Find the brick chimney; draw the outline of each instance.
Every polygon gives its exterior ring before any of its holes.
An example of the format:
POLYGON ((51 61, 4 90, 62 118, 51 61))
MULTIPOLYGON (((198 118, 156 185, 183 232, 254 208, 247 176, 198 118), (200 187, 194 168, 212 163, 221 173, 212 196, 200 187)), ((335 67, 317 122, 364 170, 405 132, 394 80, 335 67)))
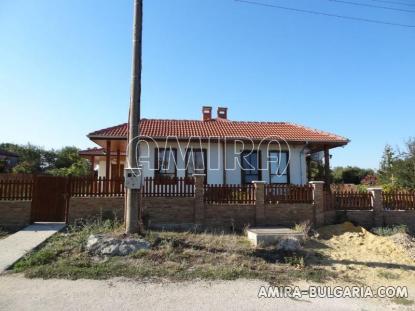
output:
POLYGON ((218 119, 227 120, 227 112, 228 108, 224 107, 218 107, 217 110, 217 117, 218 119))
POLYGON ((202 120, 205 121, 210 121, 212 118, 212 107, 208 106, 203 106, 202 109, 202 120))

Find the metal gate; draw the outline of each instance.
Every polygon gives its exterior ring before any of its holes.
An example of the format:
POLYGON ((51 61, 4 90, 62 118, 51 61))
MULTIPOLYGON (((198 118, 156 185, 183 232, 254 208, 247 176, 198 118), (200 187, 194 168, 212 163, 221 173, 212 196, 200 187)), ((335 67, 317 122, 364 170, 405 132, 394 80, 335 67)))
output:
POLYGON ((47 222, 66 222, 66 214, 68 198, 67 193, 67 178, 54 176, 36 176, 34 179, 34 186, 31 207, 31 218, 32 222, 40 221, 47 222))

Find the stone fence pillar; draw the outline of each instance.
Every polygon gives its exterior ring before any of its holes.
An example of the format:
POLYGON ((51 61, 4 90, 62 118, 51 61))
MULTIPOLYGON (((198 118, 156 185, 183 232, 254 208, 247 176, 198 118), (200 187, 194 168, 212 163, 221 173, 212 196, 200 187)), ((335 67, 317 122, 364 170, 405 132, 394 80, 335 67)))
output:
POLYGON ((255 224, 256 226, 265 224, 265 181, 253 181, 252 183, 254 184, 255 190, 255 224))
POLYGON ((319 227, 324 225, 325 223, 324 206, 324 186, 325 182, 323 181, 311 181, 308 183, 312 186, 313 190, 313 207, 314 205, 313 214, 313 222, 315 227, 319 227))
POLYGON ((195 180, 194 191, 194 221, 195 225, 199 227, 203 226, 204 222, 204 180, 206 175, 204 174, 193 174, 194 180, 195 180))
POLYGON ((373 194, 372 195, 373 218, 373 224, 375 227, 379 227, 383 226, 384 222, 383 215, 384 211, 383 206, 383 201, 382 188, 378 188, 374 187, 372 188, 368 188, 368 191, 373 194))

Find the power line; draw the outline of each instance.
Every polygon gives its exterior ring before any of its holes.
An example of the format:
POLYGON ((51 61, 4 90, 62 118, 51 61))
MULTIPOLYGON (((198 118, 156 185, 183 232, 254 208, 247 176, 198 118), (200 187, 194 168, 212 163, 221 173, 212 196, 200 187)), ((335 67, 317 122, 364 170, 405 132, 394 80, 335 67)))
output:
POLYGON ((387 7, 383 6, 373 5, 365 3, 361 3, 357 2, 340 0, 329 0, 329 1, 347 4, 359 6, 374 8, 386 9, 388 10, 399 11, 404 12, 415 13, 415 10, 409 10, 397 8, 387 7))
POLYGON ((243 0, 235 0, 233 1, 254 5, 279 9, 297 12, 310 14, 324 16, 339 18, 344 19, 357 21, 371 23, 387 25, 392 26, 396 26, 410 28, 415 28, 415 25, 402 24, 378 20, 362 18, 342 15, 334 14, 318 11, 308 10, 282 6, 265 3, 255 1, 243 0))
POLYGON ((370 1, 385 3, 395 4, 400 5, 411 6, 415 6, 415 4, 411 3, 403 2, 396 1, 380 0, 372 0, 370 1))

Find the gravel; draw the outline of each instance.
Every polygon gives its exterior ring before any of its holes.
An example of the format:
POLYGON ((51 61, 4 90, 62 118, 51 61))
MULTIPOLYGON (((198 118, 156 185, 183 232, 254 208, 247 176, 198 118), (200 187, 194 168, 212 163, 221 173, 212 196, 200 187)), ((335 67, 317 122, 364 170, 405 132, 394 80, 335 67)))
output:
MULTIPOLYGON (((366 299, 305 299, 301 300, 285 299, 258 299, 257 296, 260 286, 267 285, 260 281, 250 281, 246 280, 211 282, 204 281, 176 283, 161 283, 141 282, 124 279, 113 279, 104 281, 90 280, 54 280, 27 279, 20 275, 13 274, 0 276, 0 310, 95 310, 202 310, 292 310, 411 310, 412 306, 405 306, 393 304, 388 300, 366 299)), ((308 285, 303 282, 302 287, 308 285)))

